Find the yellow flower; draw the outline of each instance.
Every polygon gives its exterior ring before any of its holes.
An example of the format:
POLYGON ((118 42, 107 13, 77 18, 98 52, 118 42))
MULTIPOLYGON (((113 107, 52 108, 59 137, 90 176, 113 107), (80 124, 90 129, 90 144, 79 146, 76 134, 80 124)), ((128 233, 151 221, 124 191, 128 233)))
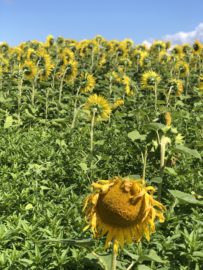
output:
POLYGON ((21 69, 23 73, 24 79, 29 80, 33 80, 37 74, 37 68, 35 64, 31 61, 30 60, 26 60, 21 66, 20 69, 21 69))
POLYGON ((63 51, 61 55, 61 59, 63 59, 64 64, 66 64, 71 61, 74 61, 75 60, 75 56, 73 52, 73 51, 68 48, 64 48, 66 49, 63 49, 63 51))
POLYGON ((166 43, 160 40, 156 40, 158 41, 154 41, 150 48, 151 51, 157 51, 158 52, 166 50, 166 43))
POLYGON ((200 54, 203 50, 203 45, 200 41, 196 40, 193 45, 193 52, 196 54, 200 54))
POLYGON ((133 93, 131 84, 131 80, 130 77, 129 77, 125 75, 124 75, 122 79, 122 82, 125 88, 125 93, 128 95, 132 95, 133 93))
POLYGON ((133 57, 135 60, 137 65, 138 65, 142 66, 144 62, 144 61, 148 55, 149 54, 145 51, 143 51, 139 49, 135 49, 133 53, 133 57))
POLYGON ((9 51, 9 46, 7 42, 1 42, 0 45, 0 51, 1 53, 5 53, 9 51))
POLYGON ((37 52, 38 59, 37 64, 37 65, 40 72, 40 79, 45 81, 48 80, 49 77, 54 67, 54 64, 52 63, 50 55, 43 49, 42 49, 37 52))
POLYGON ((95 114, 95 116, 97 120, 107 120, 109 117, 111 112, 111 108, 110 105, 107 100, 103 97, 96 94, 94 94, 90 96, 85 104, 84 109, 88 111, 92 114, 94 110, 95 114))
POLYGON ((158 59, 160 63, 167 63, 169 59, 169 56, 166 52, 162 51, 158 54, 158 59))
POLYGON ((48 35, 46 38, 45 47, 49 47, 53 46, 54 42, 54 37, 52 35, 48 35))
POLYGON ((158 218, 160 222, 164 222, 163 212, 166 208, 152 197, 155 190, 152 186, 146 186, 142 180, 129 179, 129 178, 114 177, 112 180, 100 180, 97 182, 92 184, 93 189, 93 193, 88 196, 85 201, 84 209, 88 225, 84 229, 91 228, 95 238, 96 237, 101 237, 106 235, 106 239, 105 248, 108 248, 112 240, 115 243, 117 248, 119 247, 123 248, 124 244, 129 244, 134 241, 139 242, 144 235, 149 242, 151 233, 155 233, 155 220, 158 218))
POLYGON ((172 119, 171 114, 170 112, 166 112, 165 115, 165 120, 166 126, 171 126, 172 119))
POLYGON ((180 78, 186 77, 189 73, 189 67, 188 63, 187 63, 183 61, 180 61, 176 63, 175 68, 175 69, 178 74, 180 78))
POLYGON ((161 79, 159 75, 156 72, 152 71, 146 71, 142 76, 141 81, 141 85, 142 89, 145 89, 154 90, 155 86, 158 85, 161 79))
POLYGON ((60 71, 59 70, 58 74, 60 78, 64 77, 64 81, 65 79, 66 83, 73 84, 76 79, 78 72, 78 63, 76 61, 72 60, 70 61, 66 64, 62 65, 60 71))
POLYGON ((183 88, 183 84, 182 80, 175 79, 171 79, 169 82, 169 87, 173 88, 171 89, 176 91, 176 95, 179 96, 182 94, 184 89, 183 88))
POLYGON ((123 105, 124 105, 124 100, 123 99, 119 99, 115 101, 112 106, 112 110, 114 110, 123 105))
POLYGON ((92 74, 88 74, 87 72, 83 74, 82 73, 80 84, 81 82, 81 86, 80 91, 83 93, 92 92, 95 86, 96 82, 94 76, 92 74))

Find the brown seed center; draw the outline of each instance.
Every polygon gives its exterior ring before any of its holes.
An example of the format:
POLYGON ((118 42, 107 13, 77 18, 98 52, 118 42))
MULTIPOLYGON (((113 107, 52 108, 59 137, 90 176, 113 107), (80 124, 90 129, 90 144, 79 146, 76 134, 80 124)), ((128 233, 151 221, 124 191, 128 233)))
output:
POLYGON ((132 196, 132 192, 134 197, 136 196, 134 188, 129 189, 123 188, 122 184, 123 183, 119 182, 112 186, 106 194, 100 194, 97 205, 97 211, 100 217, 106 224, 119 226, 122 227, 127 227, 131 225, 134 225, 141 221, 143 214, 144 207, 143 200, 143 196, 136 200, 136 204, 133 203, 132 196))

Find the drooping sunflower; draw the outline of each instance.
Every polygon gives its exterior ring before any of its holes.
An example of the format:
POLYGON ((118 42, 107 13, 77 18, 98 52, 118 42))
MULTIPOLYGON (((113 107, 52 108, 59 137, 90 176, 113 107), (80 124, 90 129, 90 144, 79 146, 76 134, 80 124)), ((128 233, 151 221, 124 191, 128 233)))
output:
POLYGON ((117 251, 119 247, 123 247, 125 243, 129 244, 134 241, 139 242, 144 235, 149 242, 150 238, 150 235, 155 232, 155 220, 158 218, 160 222, 164 222, 163 212, 165 208, 162 204, 153 198, 153 194, 156 190, 151 186, 146 186, 142 180, 118 177, 114 177, 113 179, 107 180, 100 180, 97 182, 92 184, 93 189, 93 193, 88 196, 85 201, 84 208, 86 219, 88 224, 84 230, 91 228, 95 238, 96 237, 101 237, 106 235, 106 239, 105 248, 108 248, 110 243, 113 241, 115 250, 117 251))
POLYGON ((88 111, 92 115, 94 111, 95 115, 95 119, 100 120, 107 120, 109 117, 111 113, 111 107, 107 100, 103 97, 99 95, 96 94, 90 95, 85 104, 84 109, 88 111))
POLYGON ((80 80, 80 84, 81 86, 80 91, 83 93, 92 92, 94 88, 96 83, 95 79, 93 75, 86 72, 82 74, 80 80))
POLYGON ((155 72, 151 70, 152 71, 147 71, 143 73, 141 80, 141 85, 142 89, 145 89, 154 90, 155 86, 157 86, 161 80, 161 77, 155 72))
POLYGON ((37 74, 38 69, 37 68, 35 64, 36 63, 31 62, 33 61, 27 60, 20 66, 21 71, 22 69, 24 79, 25 79, 30 81, 34 79, 37 74))

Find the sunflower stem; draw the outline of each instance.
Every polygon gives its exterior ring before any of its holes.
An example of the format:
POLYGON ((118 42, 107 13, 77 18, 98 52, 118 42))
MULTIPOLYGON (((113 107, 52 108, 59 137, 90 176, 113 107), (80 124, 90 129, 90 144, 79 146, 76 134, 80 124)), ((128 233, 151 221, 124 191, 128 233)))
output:
POLYGON ((154 88, 155 98, 155 112, 157 112, 157 85, 156 83, 154 88))
POLYGON ((144 155, 141 151, 143 166, 143 170, 142 177, 143 183, 145 181, 146 171, 147 157, 147 146, 145 149, 144 155))
POLYGON ((113 240, 112 256, 111 269, 112 270, 116 270, 116 264, 117 260, 116 262, 117 254, 117 253, 114 247, 115 243, 115 240, 113 240))
POLYGON ((94 137, 94 130, 95 118, 96 110, 94 109, 93 111, 91 123, 90 138, 90 150, 92 154, 93 151, 94 137))
POLYGON ((49 97, 49 88, 47 88, 46 91, 46 95, 45 108, 45 115, 46 121, 48 118, 48 107, 49 103, 48 105, 49 97))
POLYGON ((60 82, 59 93, 59 101, 58 99, 59 104, 61 104, 62 94, 64 82, 65 76, 66 76, 67 68, 66 68, 63 74, 60 82))
POLYGON ((80 87, 78 87, 77 92, 75 97, 74 108, 73 114, 73 118, 71 126, 71 130, 72 129, 75 127, 75 123, 78 111, 77 105, 79 92, 80 91, 80 87))
POLYGON ((23 80, 23 75, 22 78, 21 78, 19 83, 18 86, 18 118, 20 121, 20 114, 21 106, 22 94, 23 80))

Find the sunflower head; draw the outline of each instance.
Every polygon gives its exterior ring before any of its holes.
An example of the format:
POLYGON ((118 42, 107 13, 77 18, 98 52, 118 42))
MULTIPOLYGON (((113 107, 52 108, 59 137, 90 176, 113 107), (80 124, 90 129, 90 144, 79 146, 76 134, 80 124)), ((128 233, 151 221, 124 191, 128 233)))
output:
POLYGON ((21 66, 21 71, 22 69, 24 79, 29 80, 29 81, 34 79, 37 74, 37 68, 35 64, 31 61, 30 60, 26 60, 21 66))
POLYGON ((179 96, 183 93, 184 87, 183 89, 183 84, 182 80, 176 79, 171 79, 169 82, 169 87, 173 90, 174 90, 177 96, 179 96))
POLYGON ((196 54, 200 54, 201 53, 203 49, 203 45, 200 41, 196 40, 193 45, 193 52, 196 54))
POLYGON ((166 112, 164 116, 165 118, 165 122, 166 126, 171 126, 172 120, 171 113, 170 112, 166 112))
POLYGON ((157 41, 154 41, 150 48, 151 51, 158 52, 166 50, 166 43, 160 40, 155 40, 157 41))
POLYGON ((9 51, 9 46, 7 42, 1 42, 0 45, 0 52, 3 54, 9 51))
POLYGON ((123 99, 119 99, 117 100, 113 103, 111 107, 112 109, 113 110, 114 110, 123 105, 124 105, 124 100, 123 99))
POLYGON ((154 90, 155 86, 158 85, 161 80, 161 78, 156 72, 152 71, 147 71, 142 75, 141 82, 142 89, 145 89, 154 90))
POLYGON ((91 228, 95 237, 101 237, 106 235, 106 239, 105 248, 107 248, 112 241, 122 248, 125 243, 130 243, 134 241, 139 242, 144 235, 149 242, 150 238, 150 234, 155 232, 155 220, 158 218, 160 222, 164 222, 163 212, 166 208, 152 197, 155 190, 152 186, 148 186, 141 180, 127 178, 115 177, 110 180, 100 180, 97 182, 92 184, 93 189, 93 193, 86 198, 84 208, 85 213, 88 224, 86 228, 91 228))
POLYGON ((92 94, 94 95, 89 96, 86 103, 85 104, 84 109, 88 111, 92 115, 94 112, 95 114, 95 118, 98 120, 106 120, 109 118, 111 111, 111 107, 107 100, 103 97, 96 94, 92 94))
POLYGON ((80 90, 82 93, 92 92, 94 88, 96 83, 95 79, 93 75, 86 72, 87 73, 82 74, 80 80, 81 87, 80 90))
POLYGON ((180 78, 184 78, 184 77, 188 76, 189 72, 189 67, 188 63, 187 63, 183 61, 178 61, 175 66, 175 69, 178 74, 180 78))
POLYGON ((54 37, 52 35, 48 35, 46 38, 45 47, 50 47, 54 45, 54 37))

